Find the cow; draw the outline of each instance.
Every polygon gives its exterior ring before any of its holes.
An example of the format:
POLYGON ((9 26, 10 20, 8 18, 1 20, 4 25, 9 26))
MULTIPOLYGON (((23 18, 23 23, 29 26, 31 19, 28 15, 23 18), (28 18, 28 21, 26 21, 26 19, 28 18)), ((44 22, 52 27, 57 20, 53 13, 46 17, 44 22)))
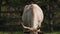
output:
POLYGON ((24 29, 25 29, 31 32, 29 33, 31 34, 39 34, 36 32, 40 31, 42 20, 43 22, 43 17, 44 17, 42 9, 36 4, 29 4, 31 5, 26 5, 24 8, 24 9, 22 17, 22 21, 24 22, 21 23, 24 29))

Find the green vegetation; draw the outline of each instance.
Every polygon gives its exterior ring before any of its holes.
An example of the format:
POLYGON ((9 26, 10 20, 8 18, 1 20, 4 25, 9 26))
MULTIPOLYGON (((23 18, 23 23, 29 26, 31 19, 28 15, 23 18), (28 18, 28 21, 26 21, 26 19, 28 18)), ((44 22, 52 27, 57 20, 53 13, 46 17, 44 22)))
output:
MULTIPOLYGON (((46 32, 43 34, 60 34, 60 32, 46 32)), ((10 32, 0 32, 0 34, 10 34, 10 32)), ((22 32, 13 32, 13 34, 22 34, 22 32)))
POLYGON ((60 34, 60 32, 52 32, 50 33, 44 33, 47 34, 60 34))
MULTIPOLYGON (((0 34, 10 34, 10 32, 0 32, 0 34)), ((22 32, 14 32, 11 34, 22 34, 22 32)))

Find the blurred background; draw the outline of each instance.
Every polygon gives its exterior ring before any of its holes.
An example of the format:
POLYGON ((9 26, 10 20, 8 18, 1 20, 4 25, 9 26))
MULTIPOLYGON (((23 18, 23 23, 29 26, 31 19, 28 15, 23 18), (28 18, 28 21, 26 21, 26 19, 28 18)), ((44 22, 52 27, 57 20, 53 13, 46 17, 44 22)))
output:
MULTIPOLYGON (((30 2, 28 1, 33 1, 31 0, 0 0, 0 8, 1 6, 0 13, 0 34, 22 34, 23 28, 20 23, 21 21, 21 17, 23 13, 24 7, 26 5, 30 2)), ((33 0, 34 2, 35 3, 39 5, 43 11, 44 15, 44 21, 42 23, 42 28, 41 29, 44 33, 45 34, 60 34, 60 0, 33 0)))

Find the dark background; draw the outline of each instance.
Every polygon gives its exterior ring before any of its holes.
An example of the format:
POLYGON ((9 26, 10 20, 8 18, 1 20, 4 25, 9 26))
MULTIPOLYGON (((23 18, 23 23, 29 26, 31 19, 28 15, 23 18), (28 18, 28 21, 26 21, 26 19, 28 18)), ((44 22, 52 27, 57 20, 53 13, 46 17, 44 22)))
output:
MULTIPOLYGON (((20 23, 21 21, 21 17, 23 13, 24 7, 25 5, 30 3, 30 1, 33 1, 31 0, 0 0, 0 8, 1 6, 0 13, 0 31, 22 31, 23 29, 20 23)), ((49 32, 56 31, 60 31, 60 0, 33 0, 34 1, 32 2, 37 4, 42 8, 44 15, 44 21, 42 22, 42 26, 41 30, 44 31, 51 31, 49 32)))

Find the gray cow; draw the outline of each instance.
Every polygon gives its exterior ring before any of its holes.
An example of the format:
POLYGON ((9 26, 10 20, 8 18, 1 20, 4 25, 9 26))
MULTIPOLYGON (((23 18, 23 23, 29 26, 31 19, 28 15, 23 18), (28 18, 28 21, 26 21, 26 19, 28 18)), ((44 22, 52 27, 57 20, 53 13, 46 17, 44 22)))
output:
POLYGON ((41 24, 43 20, 43 12, 41 8, 36 4, 29 4, 31 5, 26 5, 24 9, 24 11, 22 17, 22 21, 24 22, 21 23, 23 27, 26 31, 30 31, 30 34, 39 34, 37 32, 41 30, 39 29, 41 26, 41 24))

